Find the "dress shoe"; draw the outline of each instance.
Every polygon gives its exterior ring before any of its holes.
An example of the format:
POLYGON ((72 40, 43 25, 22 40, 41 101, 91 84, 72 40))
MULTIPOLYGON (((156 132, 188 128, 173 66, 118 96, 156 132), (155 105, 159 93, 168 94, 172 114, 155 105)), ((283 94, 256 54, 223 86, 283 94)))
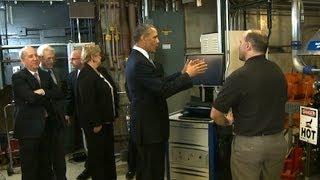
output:
POLYGON ((128 179, 129 180, 134 178, 135 174, 134 172, 130 171, 129 170, 126 174, 126 179, 128 179))
POLYGON ((72 159, 76 162, 83 162, 87 159, 87 155, 83 152, 77 152, 79 153, 75 153, 72 155, 72 159))
POLYGON ((86 180, 90 178, 90 177, 89 173, 87 169, 85 169, 77 178, 77 180, 86 180))

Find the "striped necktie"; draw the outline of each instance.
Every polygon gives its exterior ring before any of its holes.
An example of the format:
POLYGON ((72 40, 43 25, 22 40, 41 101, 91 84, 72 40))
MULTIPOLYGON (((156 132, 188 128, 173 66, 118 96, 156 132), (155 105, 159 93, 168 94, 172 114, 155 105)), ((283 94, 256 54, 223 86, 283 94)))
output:
POLYGON ((38 72, 36 72, 33 74, 37 81, 38 81, 39 85, 41 85, 41 82, 38 72))

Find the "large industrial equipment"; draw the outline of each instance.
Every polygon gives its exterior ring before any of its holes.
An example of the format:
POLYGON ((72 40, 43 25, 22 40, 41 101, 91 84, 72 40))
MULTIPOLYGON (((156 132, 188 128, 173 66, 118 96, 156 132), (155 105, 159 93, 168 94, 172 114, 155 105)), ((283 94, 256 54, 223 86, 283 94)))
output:
POLYGON ((215 173, 216 164, 215 166, 216 143, 216 135, 215 126, 212 120, 207 118, 189 119, 186 118, 182 119, 179 117, 183 114, 180 112, 176 112, 178 113, 173 113, 170 117, 170 131, 171 133, 169 141, 170 168, 171 178, 173 180, 215 180, 215 173))

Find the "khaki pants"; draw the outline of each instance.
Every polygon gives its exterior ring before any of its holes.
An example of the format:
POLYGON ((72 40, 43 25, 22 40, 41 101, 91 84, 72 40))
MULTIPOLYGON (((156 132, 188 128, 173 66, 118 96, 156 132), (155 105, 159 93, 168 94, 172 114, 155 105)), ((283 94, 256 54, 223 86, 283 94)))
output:
POLYGON ((234 136, 231 149, 231 167, 232 179, 235 180, 280 180, 280 175, 283 165, 284 158, 287 152, 287 144, 284 138, 283 133, 278 133, 273 135, 259 136, 248 137, 246 136, 234 136))

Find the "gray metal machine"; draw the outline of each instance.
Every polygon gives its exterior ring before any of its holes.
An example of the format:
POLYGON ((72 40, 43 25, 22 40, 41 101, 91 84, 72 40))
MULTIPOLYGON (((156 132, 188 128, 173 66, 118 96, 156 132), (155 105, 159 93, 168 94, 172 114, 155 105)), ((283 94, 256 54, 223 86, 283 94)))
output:
POLYGON ((216 164, 215 166, 216 143, 216 135, 215 126, 212 120, 203 118, 195 120, 196 119, 185 119, 178 118, 183 114, 179 112, 170 115, 170 133, 169 145, 170 167, 171 180, 216 180, 215 172, 216 164))

